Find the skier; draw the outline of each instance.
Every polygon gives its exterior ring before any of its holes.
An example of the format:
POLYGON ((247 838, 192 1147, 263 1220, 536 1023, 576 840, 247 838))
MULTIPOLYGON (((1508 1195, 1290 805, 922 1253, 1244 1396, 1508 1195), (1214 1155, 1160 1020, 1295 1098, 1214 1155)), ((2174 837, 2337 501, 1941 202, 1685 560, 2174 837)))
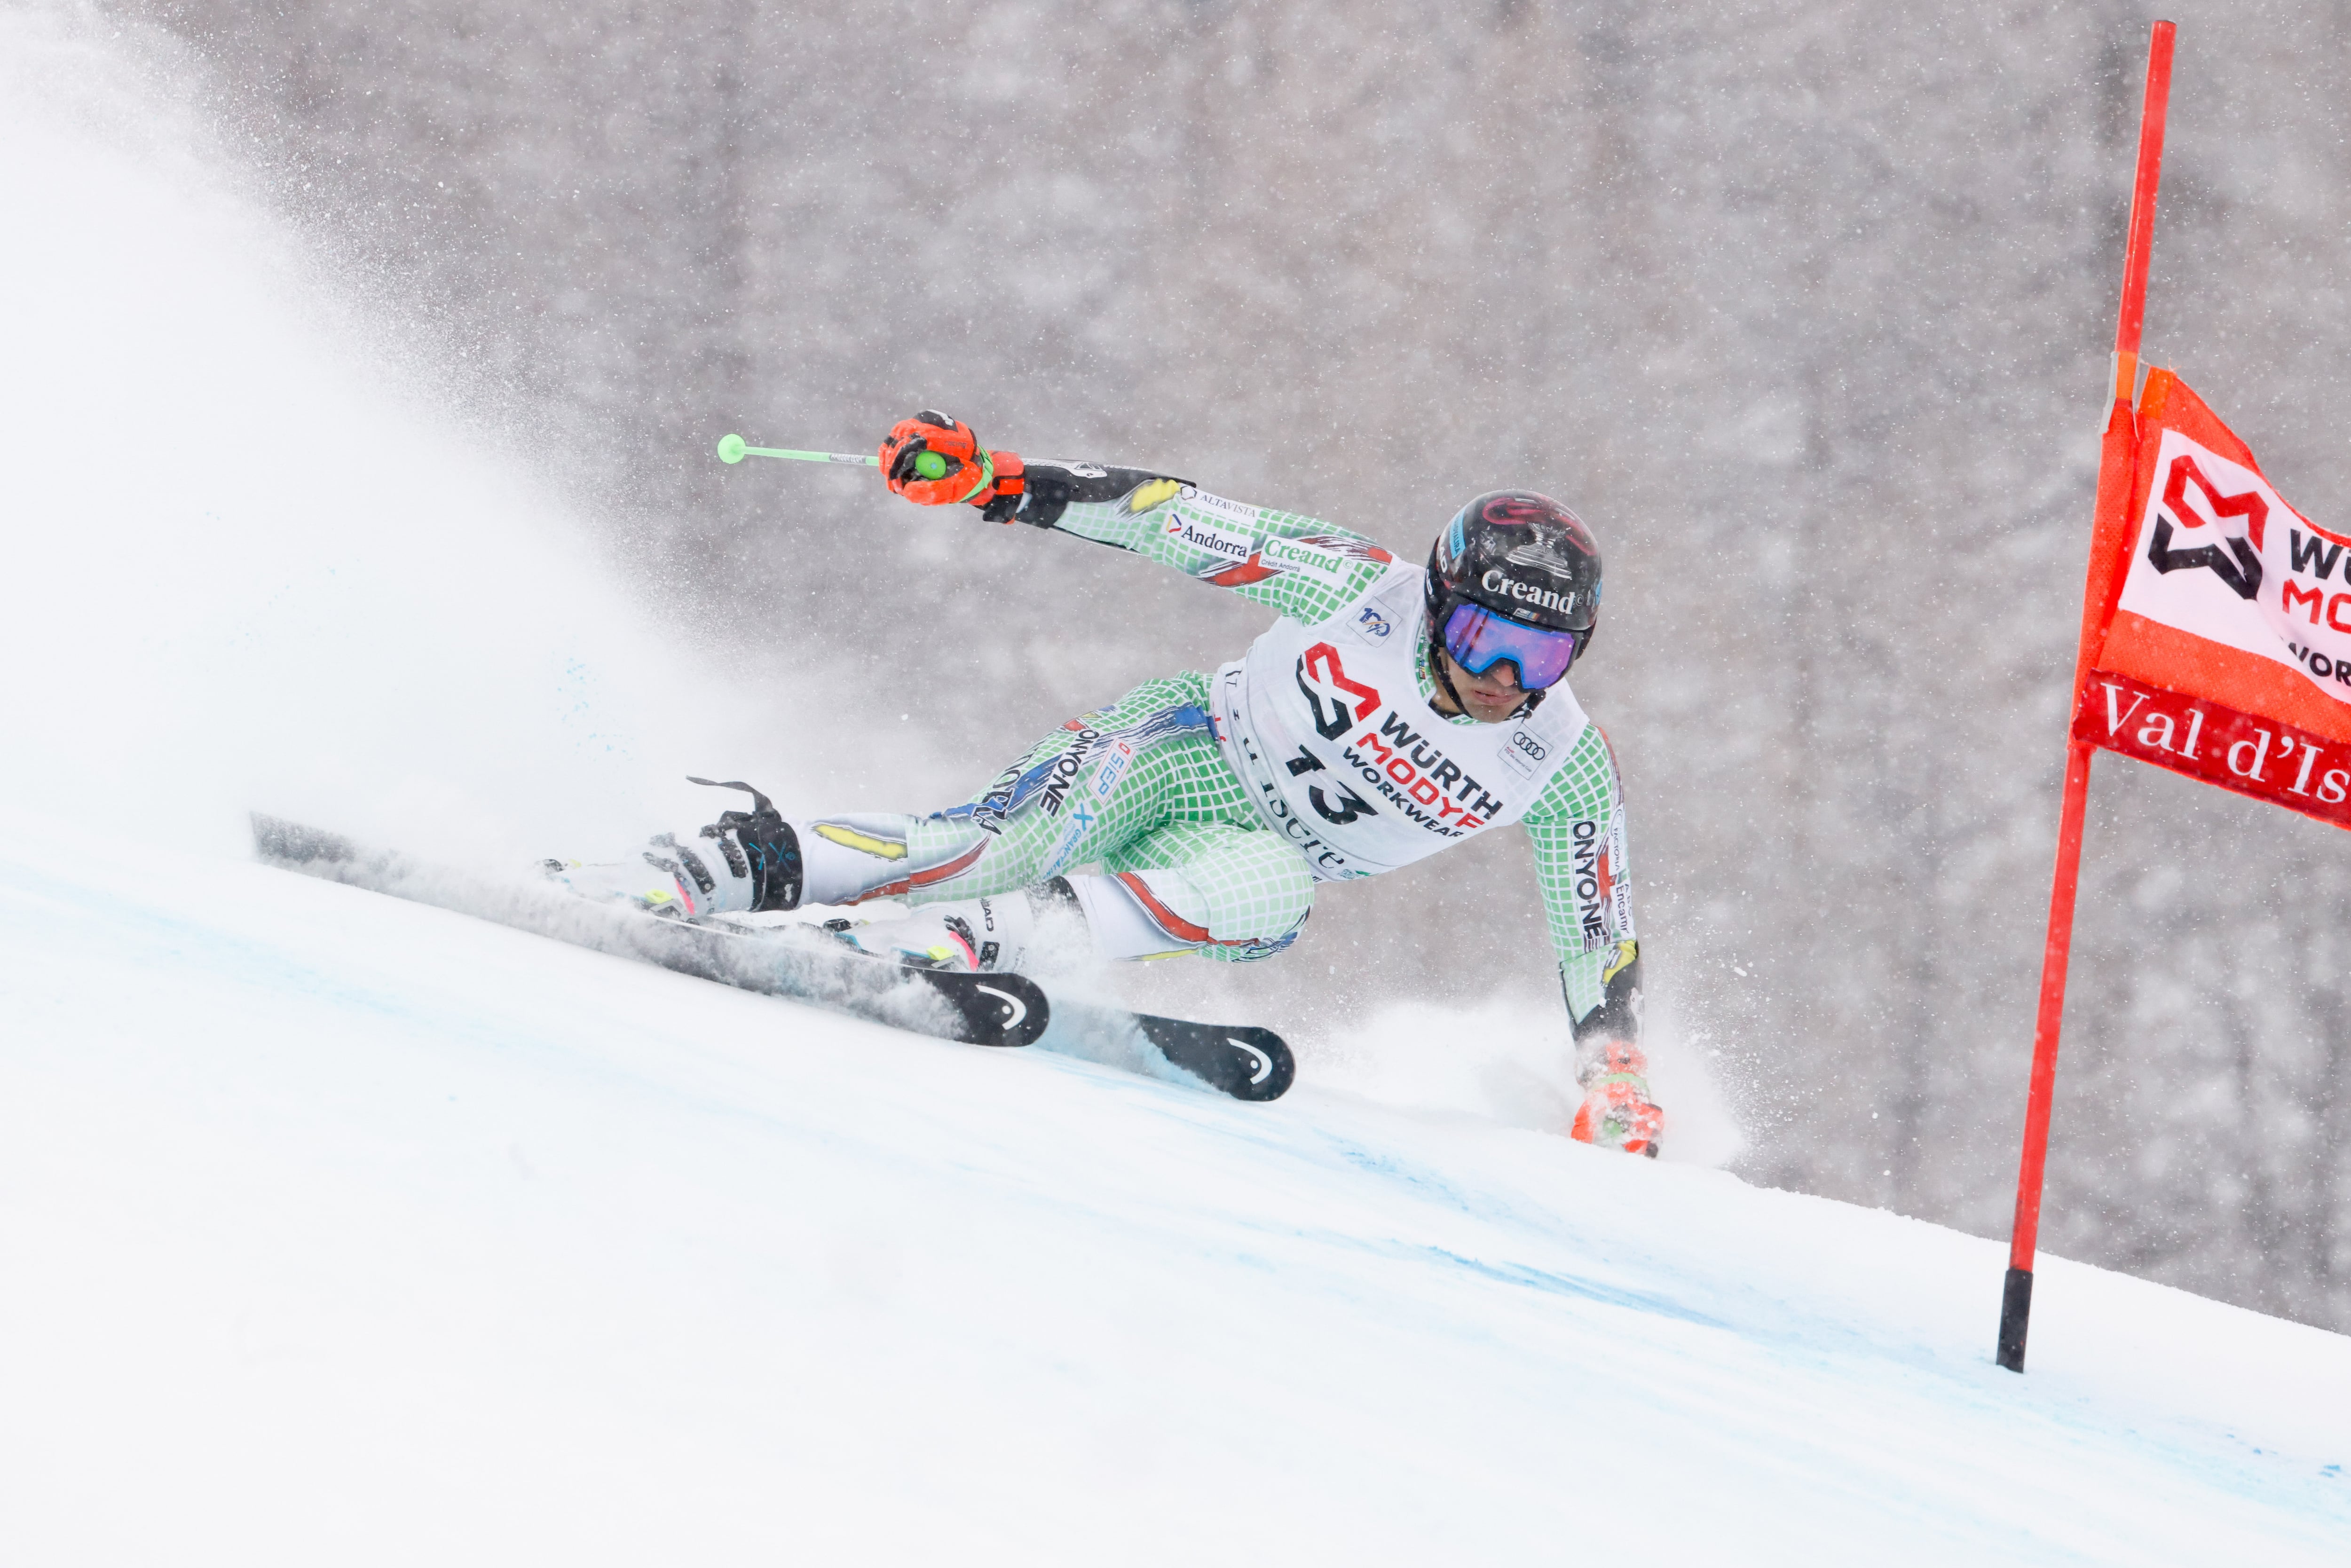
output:
POLYGON ((918 966, 1014 972, 1076 945, 1104 959, 1140 959, 1192 951, 1223 961, 1255 961, 1290 946, 1308 916, 1316 884, 1390 872, 1496 825, 1521 821, 1531 835, 1585 1094, 1570 1132, 1583 1141, 1655 1156, 1664 1119, 1645 1082, 1638 946, 1630 906, 1621 785, 1609 744, 1562 681, 1596 629, 1602 568, 1593 536, 1568 508, 1539 494, 1501 490, 1475 497, 1439 532, 1425 570, 1332 524, 1230 501, 1155 472, 987 451, 964 423, 927 410, 895 425, 879 450, 890 489, 922 506, 971 504, 988 520, 1056 530, 1146 556, 1280 612, 1238 662, 1149 682, 1046 737, 970 800, 928 814, 861 813, 787 820, 748 784, 749 803, 693 831, 657 837, 638 862, 559 872, 575 891, 688 915, 903 900, 905 918, 830 926, 854 946, 918 966))

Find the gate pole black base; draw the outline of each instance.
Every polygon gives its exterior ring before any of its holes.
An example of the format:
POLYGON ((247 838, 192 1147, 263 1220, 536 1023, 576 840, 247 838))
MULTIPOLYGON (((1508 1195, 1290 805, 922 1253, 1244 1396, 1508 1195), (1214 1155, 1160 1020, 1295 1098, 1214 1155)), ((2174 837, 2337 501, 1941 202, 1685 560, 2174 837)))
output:
POLYGON ((2011 1267, 2006 1271, 1996 1356, 1998 1365, 2020 1374, 2023 1371, 2028 1323, 2033 1276, 2032 1270, 2011 1267))

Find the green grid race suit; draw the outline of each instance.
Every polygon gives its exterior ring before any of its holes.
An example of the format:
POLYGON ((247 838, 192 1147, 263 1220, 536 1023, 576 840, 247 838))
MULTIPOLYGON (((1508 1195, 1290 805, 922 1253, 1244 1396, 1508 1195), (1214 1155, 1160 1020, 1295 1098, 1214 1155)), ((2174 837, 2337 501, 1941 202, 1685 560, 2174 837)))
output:
MULTIPOLYGON (((1278 612, 1283 619, 1259 646, 1284 634, 1330 653, 1348 623, 1408 616, 1419 728, 1402 727, 1402 696, 1388 727, 1346 742, 1345 764, 1365 764, 1356 779, 1332 772, 1318 810, 1336 798, 1353 806, 1324 819, 1343 822, 1352 813, 1424 816, 1430 835, 1422 846, 1365 864, 1311 865, 1269 782, 1245 779, 1212 677, 1190 672, 1147 683, 1046 737, 967 802, 925 817, 872 813, 802 822, 810 902, 834 904, 892 896, 916 904, 1008 893, 1096 863, 1144 906, 1175 951, 1191 947, 1225 960, 1259 958, 1290 945, 1308 915, 1315 880, 1364 875, 1430 852, 1486 824, 1468 812, 1483 796, 1475 778, 1416 812, 1429 787, 1391 754, 1408 746, 1426 761, 1432 741, 1493 745, 1502 727, 1435 716, 1427 638, 1418 618, 1419 574, 1367 538, 1313 518, 1238 505, 1149 471, 1032 460, 1015 519, 1147 557, 1278 612)), ((1579 1038, 1637 1038, 1638 952, 1629 901, 1621 785, 1610 747, 1562 685, 1525 723, 1567 748, 1532 777, 1541 793, 1499 819, 1521 821, 1530 835, 1566 1000, 1579 1038)), ((1371 718, 1361 703, 1337 709, 1339 726, 1371 718)), ((1216 678, 1237 682, 1238 664, 1216 678)))
POLYGON ((1097 862, 1167 939, 1155 945, 1162 953, 1197 950, 1224 960, 1256 959, 1290 945, 1311 910, 1313 880, 1295 849, 1268 831, 1211 737, 1205 675, 1187 673, 1143 684, 1108 708, 1082 716, 1047 736, 971 800, 924 817, 877 813, 819 818, 798 823, 810 903, 845 904, 892 896, 914 904, 989 896, 1036 884, 1097 862))

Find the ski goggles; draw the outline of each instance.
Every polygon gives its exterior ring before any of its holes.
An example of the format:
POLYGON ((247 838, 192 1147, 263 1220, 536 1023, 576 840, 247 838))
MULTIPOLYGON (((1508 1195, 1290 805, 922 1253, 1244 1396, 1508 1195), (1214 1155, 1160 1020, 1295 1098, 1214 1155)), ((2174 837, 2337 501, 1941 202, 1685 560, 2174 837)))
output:
POLYGON ((1444 622, 1443 645, 1463 669, 1474 674, 1484 674, 1499 663, 1508 661, 1515 666, 1520 688, 1530 691, 1544 690, 1562 679, 1575 658, 1583 633, 1571 631, 1552 631, 1515 622, 1481 606, 1467 602, 1457 604, 1444 622))

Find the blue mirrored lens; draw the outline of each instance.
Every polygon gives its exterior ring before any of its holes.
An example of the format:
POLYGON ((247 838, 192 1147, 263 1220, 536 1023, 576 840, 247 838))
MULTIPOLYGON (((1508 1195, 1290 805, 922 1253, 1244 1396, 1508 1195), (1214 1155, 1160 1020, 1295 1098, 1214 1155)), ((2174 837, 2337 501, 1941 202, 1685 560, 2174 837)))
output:
POLYGON ((1516 667, 1520 685, 1530 691, 1545 689, 1562 679, 1574 658, 1579 634, 1573 632, 1553 631, 1515 623, 1476 604, 1460 604, 1448 615, 1444 631, 1445 646, 1458 663, 1472 674, 1484 674, 1497 663, 1508 661, 1516 667))

